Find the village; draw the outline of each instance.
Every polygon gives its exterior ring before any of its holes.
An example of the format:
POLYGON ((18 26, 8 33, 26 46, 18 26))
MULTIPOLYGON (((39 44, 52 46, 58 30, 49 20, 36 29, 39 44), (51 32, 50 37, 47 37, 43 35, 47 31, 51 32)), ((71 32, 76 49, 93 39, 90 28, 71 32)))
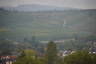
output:
MULTIPOLYGON (((34 45, 32 49, 30 48, 21 49, 24 50, 23 52, 28 53, 28 55, 32 54, 31 55, 34 59, 36 57, 41 58, 45 56, 45 52, 47 51, 46 45, 44 43, 43 45, 45 46, 42 47, 37 44, 34 37, 33 36, 33 41, 36 42, 32 45, 34 45), (30 52, 31 52, 31 53, 30 54, 30 52)), ((19 52, 14 51, 16 52, 12 52, 12 55, 6 55, 0 56, 0 64, 13 64, 15 61, 16 63, 16 61, 20 55, 22 55, 22 51, 19 52)), ((58 50, 57 56, 60 56, 58 57, 63 58, 67 56, 76 52, 78 52, 76 50, 72 50, 72 49, 65 50, 59 49, 59 52, 58 50)), ((89 51, 88 51, 90 55, 91 53, 96 54, 96 48, 95 47, 91 47, 89 51)), ((17 42, 15 42, 15 43, 19 49, 19 45, 23 45, 17 42)), ((61 41, 55 41, 58 46, 58 42, 60 44, 61 41)), ((26 40, 23 41, 26 42, 26 40)), ((39 42, 39 44, 40 44, 40 43, 39 42)))

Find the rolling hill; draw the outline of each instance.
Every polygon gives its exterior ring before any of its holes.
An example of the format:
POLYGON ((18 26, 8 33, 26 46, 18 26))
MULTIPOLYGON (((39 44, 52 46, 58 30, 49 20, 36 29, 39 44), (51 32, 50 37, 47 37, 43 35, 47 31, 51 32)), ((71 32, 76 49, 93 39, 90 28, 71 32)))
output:
POLYGON ((35 12, 37 11, 33 12, 20 12, 12 11, 14 12, 10 11, 0 11, 0 34, 1 38, 19 39, 21 39, 25 37, 27 38, 32 37, 32 36, 34 33, 37 38, 37 39, 44 40, 48 40, 61 39, 68 38, 72 37, 75 33, 82 36, 91 34, 95 34, 96 33, 95 29, 96 21, 96 11, 94 10, 78 10, 80 11, 75 10, 73 11, 47 11, 35 12), (64 25, 64 22, 66 22, 66 26, 62 26, 64 25))

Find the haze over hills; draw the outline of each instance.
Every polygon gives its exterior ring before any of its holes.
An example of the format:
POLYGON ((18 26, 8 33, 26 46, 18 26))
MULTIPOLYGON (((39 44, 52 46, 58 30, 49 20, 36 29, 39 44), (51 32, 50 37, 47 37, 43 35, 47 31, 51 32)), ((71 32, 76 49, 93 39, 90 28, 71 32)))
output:
POLYGON ((52 11, 57 10, 58 11, 71 10, 75 10, 73 9, 77 10, 74 8, 69 8, 65 7, 67 8, 62 7, 50 6, 46 5, 34 4, 27 4, 23 5, 19 5, 15 7, 3 7, 8 10, 12 10, 15 11, 13 10, 20 11, 26 11, 24 12, 28 11, 26 12, 33 11, 52 11))

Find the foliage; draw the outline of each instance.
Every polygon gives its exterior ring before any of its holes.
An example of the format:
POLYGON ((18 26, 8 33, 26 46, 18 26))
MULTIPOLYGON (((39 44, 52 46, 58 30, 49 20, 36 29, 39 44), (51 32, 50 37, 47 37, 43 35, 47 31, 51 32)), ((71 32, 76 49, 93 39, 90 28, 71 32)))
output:
POLYGON ((36 60, 31 57, 23 56, 25 57, 22 57, 18 59, 17 60, 15 63, 12 64, 40 64, 36 61, 38 60, 36 60))
POLYGON ((36 56, 36 52, 33 50, 22 50, 21 56, 18 57, 16 61, 17 62, 12 63, 15 64, 45 64, 45 59, 43 58, 37 58, 36 56))
POLYGON ((91 64, 96 64, 96 54, 90 54, 91 58, 91 62, 92 60, 91 64))
POLYGON ((84 51, 79 51, 81 52, 77 52, 69 55, 64 58, 64 64, 96 64, 96 60, 95 62, 96 58, 96 54, 89 54, 88 52, 84 51))
POLYGON ((47 63, 50 64, 55 64, 57 59, 57 51, 56 44, 54 42, 50 41, 48 44, 48 46, 46 54, 47 63))

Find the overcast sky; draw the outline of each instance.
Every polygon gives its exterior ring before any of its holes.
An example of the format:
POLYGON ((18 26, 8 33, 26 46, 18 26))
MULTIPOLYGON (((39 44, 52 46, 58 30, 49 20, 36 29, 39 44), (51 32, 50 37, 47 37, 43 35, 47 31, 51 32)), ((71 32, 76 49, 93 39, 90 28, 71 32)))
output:
POLYGON ((17 6, 23 4, 36 4, 47 5, 54 6, 67 7, 77 8, 88 9, 96 9, 96 0, 0 0, 0 6, 17 6))

